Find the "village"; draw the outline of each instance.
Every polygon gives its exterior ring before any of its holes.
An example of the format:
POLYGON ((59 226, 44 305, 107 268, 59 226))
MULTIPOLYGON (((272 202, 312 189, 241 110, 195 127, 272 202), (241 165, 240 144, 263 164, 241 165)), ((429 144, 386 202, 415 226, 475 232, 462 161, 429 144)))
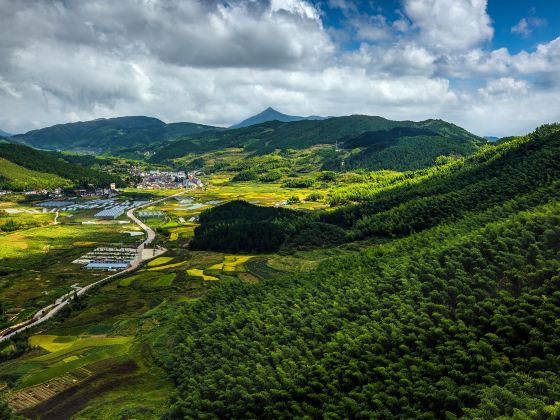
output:
POLYGON ((203 188, 204 185, 198 176, 200 176, 200 171, 192 171, 187 173, 184 171, 172 171, 150 170, 146 171, 133 168, 132 173, 142 180, 135 186, 140 189, 172 189, 183 188, 192 189, 203 188))
MULTIPOLYGON (((128 170, 139 182, 131 185, 139 189, 153 190, 160 189, 203 189, 204 185, 200 178, 201 171, 193 171, 187 172, 183 171, 147 170, 136 167, 132 167, 128 170)), ((92 185, 88 188, 70 189, 59 187, 51 189, 30 189, 22 192, 23 195, 31 198, 35 196, 52 199, 59 199, 73 196, 83 198, 89 198, 102 197, 111 198, 116 196, 118 192, 116 183, 112 183, 107 187, 96 187, 92 185)), ((0 189, 0 196, 10 195, 15 192, 8 189, 0 189)))

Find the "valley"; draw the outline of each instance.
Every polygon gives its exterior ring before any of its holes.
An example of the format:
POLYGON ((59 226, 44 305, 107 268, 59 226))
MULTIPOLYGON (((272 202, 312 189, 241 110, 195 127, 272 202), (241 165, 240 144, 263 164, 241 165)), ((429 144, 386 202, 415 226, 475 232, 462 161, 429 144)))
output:
POLYGON ((292 420, 539 420, 560 419, 560 28, 560 3, 548 0, 120 0, 0 0, 0 420, 292 420))
MULTIPOLYGON (((510 363, 491 364, 499 354, 527 369, 522 355, 508 348, 507 340, 519 340, 481 319, 479 313, 530 298, 553 291, 557 258, 558 151, 560 131, 555 124, 499 144, 488 144, 468 135, 448 141, 469 144, 470 149, 440 148, 431 133, 389 128, 385 134, 362 134, 354 138, 293 149, 281 143, 273 150, 249 144, 226 144, 196 151, 179 139, 159 146, 182 150, 181 155, 154 161, 156 154, 78 158, 60 153, 58 180, 51 185, 34 185, 33 179, 24 178, 25 188, 11 180, 0 199, 0 285, 2 336, 0 347, 0 391, 8 407, 27 418, 182 418, 214 413, 220 417, 266 417, 328 410, 333 417, 344 417, 348 409, 341 401, 377 398, 386 402, 370 413, 397 411, 394 394, 407 399, 407 415, 428 412, 433 397, 450 412, 476 412, 487 403, 479 393, 491 382, 505 387, 521 373, 510 363), (465 398, 441 401, 446 393, 412 397, 422 383, 398 382, 410 363, 426 374, 429 364, 441 365, 449 386, 465 398), (450 358, 471 376, 474 365, 460 354, 467 345, 489 375, 503 375, 504 381, 479 377, 467 380, 439 358, 450 358), (105 178, 97 185, 82 181, 102 168, 105 178), (352 360, 379 367, 359 373, 352 360), (393 138, 406 145, 385 154, 393 138), (515 266, 502 265, 505 257, 518 259, 515 266), (467 309, 479 298, 487 306, 467 309), (425 155, 416 135, 426 137, 425 155), (371 390, 362 383, 387 384, 371 390), (377 159, 385 165, 380 170, 370 165, 377 159), (332 374, 348 380, 341 384, 332 374), (124 257, 128 249, 137 256, 124 257)), ((32 160, 12 159, 32 170, 53 170, 32 160)), ((538 359, 544 354, 524 341, 517 344, 538 359)), ((543 411, 555 395, 553 390, 538 397, 543 411)), ((533 309, 555 312, 544 300, 533 309)), ((233 130, 269 130, 265 125, 233 130)), ((11 158, 10 145, 4 155, 11 158)))

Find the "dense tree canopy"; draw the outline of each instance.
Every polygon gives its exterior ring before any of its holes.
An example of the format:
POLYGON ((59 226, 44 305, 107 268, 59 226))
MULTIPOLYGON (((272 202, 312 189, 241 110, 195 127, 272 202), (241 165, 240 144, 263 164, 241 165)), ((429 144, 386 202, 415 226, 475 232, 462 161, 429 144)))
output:
MULTIPOLYGON (((313 272, 277 277, 255 285, 232 283, 214 290, 207 298, 185 306, 175 320, 175 343, 172 359, 165 361, 178 386, 168 418, 457 418, 556 418, 560 413, 560 285, 560 215, 558 169, 560 137, 558 127, 547 126, 529 136, 487 150, 465 162, 456 163, 419 181, 382 191, 361 203, 325 219, 331 226, 346 226, 354 237, 400 234, 398 238, 360 253, 329 259, 313 272)), ((226 222, 237 221, 232 212, 226 222)))

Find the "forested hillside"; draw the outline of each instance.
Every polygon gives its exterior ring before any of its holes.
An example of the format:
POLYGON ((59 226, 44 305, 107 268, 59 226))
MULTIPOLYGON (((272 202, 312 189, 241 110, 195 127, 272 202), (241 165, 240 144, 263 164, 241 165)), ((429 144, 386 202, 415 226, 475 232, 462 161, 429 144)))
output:
POLYGON ((86 168, 82 166, 65 161, 60 156, 36 150, 26 146, 14 144, 0 144, 0 169, 2 177, 0 181, 4 188, 9 188, 18 190, 30 188, 49 188, 69 186, 73 185, 80 186, 94 185, 107 187, 112 182, 120 183, 120 179, 116 176, 86 168))
POLYGON ((486 141, 461 128, 440 120, 428 120, 420 122, 404 121, 393 121, 373 116, 354 115, 345 117, 330 118, 325 120, 308 120, 292 122, 273 121, 245 128, 231 130, 208 132, 162 145, 154 148, 155 153, 151 158, 151 162, 162 162, 184 156, 190 153, 202 153, 234 147, 242 147, 245 151, 259 155, 270 153, 275 150, 304 149, 321 144, 334 144, 338 142, 340 147, 355 151, 348 162, 351 167, 363 167, 375 169, 416 169, 432 165, 436 157, 442 155, 467 155, 476 151, 486 141))
MULTIPOLYGON (((335 226, 345 229, 347 241, 372 237, 391 237, 418 232, 449 220, 464 217, 472 212, 482 211, 492 206, 517 197, 537 197, 546 196, 558 190, 557 182, 560 177, 560 164, 557 158, 560 151, 560 131, 557 125, 541 127, 530 135, 496 146, 489 146, 468 158, 414 173, 391 176, 389 182, 374 182, 342 188, 334 191, 331 197, 331 203, 358 202, 329 212, 316 212, 312 214, 294 213, 288 220, 286 216, 269 218, 266 223, 274 233, 276 249, 285 244, 293 244, 296 237, 299 245, 313 239, 313 232, 335 226)), ((193 245, 200 249, 217 247, 218 238, 222 238, 222 246, 254 252, 259 251, 251 238, 258 238, 263 236, 261 223, 252 223, 253 217, 246 217, 247 210, 234 219, 220 221, 211 217, 201 217, 201 226, 195 230, 195 238, 193 245)))
POLYGON ((194 123, 175 123, 167 124, 155 118, 139 116, 101 119, 91 121, 61 124, 13 136, 10 140, 41 149, 80 151, 92 151, 97 153, 108 152, 113 152, 119 149, 162 142, 173 138, 196 134, 218 128, 194 123))
POLYGON ((53 189, 59 187, 66 187, 71 185, 70 181, 61 177, 48 173, 30 170, 0 157, 0 189, 6 189, 20 191, 31 189, 53 189))
MULTIPOLYGON (((177 389, 168 418, 215 416, 219 418, 458 418, 557 418, 560 414, 560 342, 560 286, 560 179, 559 174, 560 126, 545 126, 528 136, 486 149, 469 159, 455 162, 377 192, 364 186, 360 204, 314 220, 347 227, 353 237, 398 235, 398 239, 384 241, 359 254, 329 259, 312 272, 283 276, 256 284, 231 283, 216 289, 206 298, 185 306, 174 316, 175 332, 172 358, 166 356, 168 350, 160 349, 160 358, 176 380, 177 389)), ((292 213, 274 214, 254 209, 258 220, 289 220, 310 217, 292 213)), ((220 211, 226 224, 243 219, 252 211, 236 204, 240 217, 226 207, 220 211)), ((209 213, 207 223, 218 213, 209 213)))

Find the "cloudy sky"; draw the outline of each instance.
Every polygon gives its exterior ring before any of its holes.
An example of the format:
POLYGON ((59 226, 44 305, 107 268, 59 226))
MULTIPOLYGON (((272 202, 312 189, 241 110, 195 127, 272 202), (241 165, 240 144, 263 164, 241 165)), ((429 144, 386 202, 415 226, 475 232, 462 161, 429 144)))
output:
POLYGON ((125 115, 153 115, 167 122, 188 121, 227 126, 269 106, 293 115, 344 115, 360 113, 402 119, 443 118, 481 135, 522 134, 545 122, 560 121, 560 6, 551 0, 307 0, 0 0, 0 129, 16 133, 57 123, 125 115))

